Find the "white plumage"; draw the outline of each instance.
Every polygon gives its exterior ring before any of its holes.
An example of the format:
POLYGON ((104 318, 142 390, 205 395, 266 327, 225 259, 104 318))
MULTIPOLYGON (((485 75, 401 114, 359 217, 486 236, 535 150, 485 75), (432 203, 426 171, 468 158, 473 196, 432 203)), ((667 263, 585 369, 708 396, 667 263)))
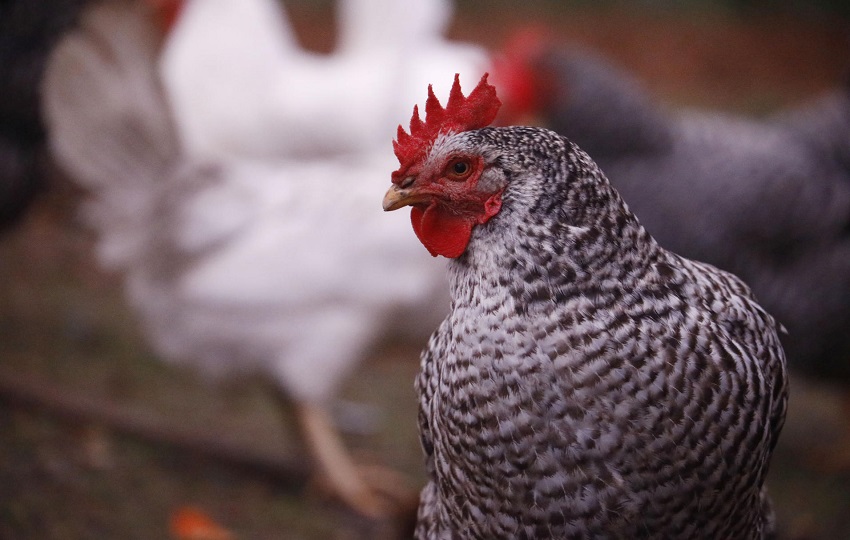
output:
MULTIPOLYGON (((188 362, 210 373, 260 372, 269 376, 296 403, 306 438, 340 498, 364 513, 374 515, 381 509, 375 492, 358 473, 329 423, 327 409, 340 385, 375 342, 390 333, 414 331, 423 340, 448 308, 443 265, 416 246, 404 216, 388 220, 377 203, 395 162, 388 145, 395 128, 395 99, 402 107, 407 78, 424 76, 420 69, 387 70, 392 63, 421 66, 417 58, 405 57, 415 46, 376 55, 373 67, 366 60, 381 47, 358 43, 353 27, 379 35, 386 27, 372 3, 359 0, 346 1, 343 22, 353 19, 339 54, 323 57, 300 50, 272 0, 189 0, 160 60, 151 14, 136 2, 110 2, 91 7, 80 30, 68 36, 54 52, 45 80, 44 100, 52 150, 69 173, 93 193, 87 213, 100 236, 98 252, 105 265, 125 272, 127 293, 155 349, 169 361, 188 362)), ((433 3, 430 31, 416 26, 416 18, 407 21, 416 39, 437 45, 445 16, 444 0, 418 0, 412 4, 422 9, 433 3)), ((448 74, 467 69, 470 55, 484 58, 482 51, 461 47, 456 66, 451 60, 451 44, 442 43, 442 66, 432 58, 424 65, 448 74)))
POLYGON ((340 0, 338 10, 340 34, 333 54, 325 55, 303 50, 276 0, 188 0, 167 40, 161 62, 161 72, 167 94, 175 109, 178 128, 189 152, 205 156, 220 156, 222 152, 259 157, 280 156, 315 157, 335 153, 370 151, 393 137, 396 125, 406 120, 410 102, 422 97, 422 86, 456 72, 479 76, 487 67, 487 56, 477 47, 445 42, 442 35, 451 13, 448 0, 340 0))

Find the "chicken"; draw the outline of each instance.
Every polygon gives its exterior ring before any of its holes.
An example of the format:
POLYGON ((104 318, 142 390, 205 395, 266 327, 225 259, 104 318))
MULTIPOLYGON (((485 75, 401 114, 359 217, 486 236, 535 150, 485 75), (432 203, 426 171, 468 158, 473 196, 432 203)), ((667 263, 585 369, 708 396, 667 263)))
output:
POLYGON ((595 56, 553 48, 541 48, 525 59, 515 57, 513 61, 526 63, 540 94, 534 113, 544 125, 570 138, 591 154, 649 231, 665 247, 690 258, 708 262, 739 276, 750 285, 764 307, 789 330, 782 338, 792 370, 825 380, 850 382, 850 240, 850 86, 774 119, 758 120, 707 111, 671 112, 655 102, 639 82, 595 56))
MULTIPOLYGON (((165 43, 160 67, 167 95, 174 108, 178 127, 190 154, 219 157, 224 152, 257 157, 281 156, 298 157, 371 151, 389 137, 407 109, 409 100, 433 76, 445 77, 457 70, 479 76, 486 69, 487 55, 478 47, 443 40, 442 34, 451 14, 449 0, 338 0, 339 39, 332 55, 306 51, 299 45, 278 0, 186 0, 165 43)), ((160 2, 163 7, 173 6, 176 0, 148 0, 160 2)))
POLYGON ((730 273, 679 256, 657 245, 590 157, 565 138, 547 129, 527 127, 488 128, 500 104, 486 78, 464 99, 457 78, 445 108, 431 91, 423 123, 415 109, 408 134, 400 127, 394 147, 400 164, 382 204, 386 211, 410 205, 414 231, 431 254, 449 257, 452 309, 424 350, 416 386, 420 399, 419 424, 430 480, 421 495, 416 538, 764 538, 774 530, 763 481, 782 426, 787 402, 785 362, 774 319, 757 304, 747 285, 730 273))
MULTIPOLYGON (((850 259, 850 83, 800 106, 761 120, 697 110, 670 111, 655 101, 637 80, 599 58, 587 54, 555 48, 541 41, 508 51, 506 62, 514 71, 527 75, 525 85, 535 87, 537 99, 527 112, 555 131, 575 140, 592 155, 659 243, 685 256, 710 263, 739 275, 750 285, 764 307, 789 330, 781 336, 791 370, 812 380, 838 386, 844 393, 844 417, 850 418, 850 259)), ((811 461, 832 471, 850 469, 850 422, 839 430, 839 440, 814 450, 811 461)))
POLYGON ((353 462, 332 425, 328 410, 340 385, 378 340, 397 332, 422 330, 431 320, 435 325, 448 311, 444 266, 420 251, 401 222, 391 224, 370 209, 383 188, 382 172, 393 165, 388 148, 313 160, 259 159, 225 154, 217 158, 192 155, 181 140, 157 73, 159 31, 147 5, 120 0, 95 5, 85 14, 81 28, 66 37, 51 56, 43 90, 51 148, 59 164, 92 195, 85 212, 98 234, 97 256, 106 268, 124 273, 126 294, 155 351, 167 361, 188 363, 210 374, 264 373, 295 406, 300 425, 317 464, 328 478, 335 493, 353 508, 370 517, 389 511, 384 497, 391 491, 353 462))
POLYGON ((71 25, 84 0, 54 0, 38 2, 23 0, 9 0, 0 3, 0 94, 3 98, 0 102, 0 229, 12 225, 45 185, 44 132, 40 116, 38 91, 47 55, 61 33, 71 25))

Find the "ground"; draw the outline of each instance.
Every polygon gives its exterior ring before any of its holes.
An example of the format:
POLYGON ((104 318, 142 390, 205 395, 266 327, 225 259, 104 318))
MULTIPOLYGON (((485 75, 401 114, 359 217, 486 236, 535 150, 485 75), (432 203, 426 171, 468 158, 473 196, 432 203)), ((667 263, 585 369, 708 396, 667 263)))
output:
MULTIPOLYGON (((76 216, 81 196, 55 171, 48 191, 18 226, 0 237, 0 539, 168 538, 172 514, 181 507, 198 507, 240 539, 349 539, 390 537, 395 524, 365 522, 322 498, 320 489, 306 481, 304 450, 264 383, 253 380, 213 382, 164 364, 148 349, 122 296, 119 277, 98 269, 92 254, 93 238, 76 216)), ((803 99, 842 81, 850 65, 849 22, 810 13, 804 15, 756 14, 700 6, 678 11, 645 1, 622 7, 563 7, 555 1, 530 2, 522 11, 513 3, 462 2, 451 35, 498 48, 511 28, 523 23, 546 24, 563 42, 599 50, 642 76, 651 88, 672 103, 760 113, 803 99)), ((771 468, 770 485, 784 534, 794 538, 850 538, 850 476, 823 471, 817 464, 817 449, 833 440, 842 420, 838 390, 795 378, 788 424, 771 468)), ((381 346, 345 388, 346 410, 367 409, 364 420, 349 420, 348 441, 363 461, 388 465, 406 473, 414 485, 423 481, 412 385, 420 343, 388 343, 381 346)), ((301 1, 292 10, 303 40, 318 51, 331 47, 333 28, 327 25, 327 4, 301 1)))

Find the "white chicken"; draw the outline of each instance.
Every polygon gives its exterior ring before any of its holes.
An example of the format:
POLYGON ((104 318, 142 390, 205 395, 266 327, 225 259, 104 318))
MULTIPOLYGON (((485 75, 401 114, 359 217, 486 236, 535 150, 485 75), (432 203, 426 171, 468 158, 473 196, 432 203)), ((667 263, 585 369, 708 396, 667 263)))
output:
MULTIPOLYGON (((217 84, 227 88, 239 58, 210 52, 194 61, 209 71, 197 70, 198 79, 176 89, 174 80, 166 80, 172 91, 166 98, 158 72, 157 31, 148 5, 126 0, 96 4, 84 15, 80 29, 66 37, 52 55, 44 82, 44 106, 51 147, 59 163, 93 195, 87 213, 99 234, 98 255, 105 265, 125 273, 127 294, 154 348, 167 360, 189 362, 206 372, 227 374, 236 371, 265 373, 294 402, 307 443, 337 496, 364 515, 377 516, 387 509, 376 488, 356 467, 331 424, 328 408, 339 386, 375 342, 389 333, 414 329, 426 332, 448 309, 443 265, 416 247, 405 224, 388 220, 375 205, 395 163, 384 138, 371 148, 364 139, 394 128, 385 114, 380 122, 370 116, 361 141, 354 130, 355 115, 346 117, 352 142, 325 125, 325 132, 340 140, 307 151, 299 146, 312 139, 320 143, 322 131, 271 109, 285 96, 309 97, 316 78, 284 78, 265 94, 261 51, 253 58, 246 43, 232 42, 258 80, 246 81, 242 96, 236 86, 217 95, 217 84), (194 87, 197 107, 180 110, 189 92, 194 87)), ((379 106, 355 102, 366 94, 349 93, 353 73, 326 57, 326 77, 315 97, 351 110, 367 107, 386 113, 379 106)), ((267 0, 197 0, 186 7, 260 5, 267 0)), ((265 13, 251 35, 275 38, 270 25, 280 24, 265 13)), ((229 28, 239 26, 235 18, 207 22, 229 28)), ((279 28, 278 43, 288 40, 285 26, 279 28)), ((205 35, 229 40, 209 27, 205 35)), ((455 69, 449 61, 442 68, 448 73, 455 69)))
MULTIPOLYGON (((338 7, 339 34, 334 54, 324 55, 304 50, 299 44, 278 0, 185 0, 166 41, 160 67, 165 90, 174 109, 179 132, 189 154, 220 157, 224 152, 262 158, 287 156, 305 158, 331 154, 369 151, 393 137, 397 125, 406 119, 408 106, 430 81, 441 81, 456 72, 480 76, 487 68, 487 55, 478 47, 445 41, 442 35, 452 12, 448 0, 339 0, 338 7)), ((171 10, 176 0, 149 0, 171 10)))

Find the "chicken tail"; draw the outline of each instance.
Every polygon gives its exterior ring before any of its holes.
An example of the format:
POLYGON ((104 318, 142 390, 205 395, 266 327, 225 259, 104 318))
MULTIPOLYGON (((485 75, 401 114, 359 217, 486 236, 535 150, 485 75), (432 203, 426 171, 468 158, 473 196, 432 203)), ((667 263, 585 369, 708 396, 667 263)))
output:
POLYGON ((156 73, 159 39, 153 15, 146 3, 128 0, 95 3, 83 14, 79 28, 64 37, 50 56, 43 83, 43 113, 51 150, 59 165, 78 183, 92 194, 92 201, 85 209, 86 217, 101 236, 99 254, 104 264, 117 269, 127 267, 142 250, 140 244, 151 220, 158 191, 164 188, 162 179, 175 165, 179 152, 175 127, 156 73))

